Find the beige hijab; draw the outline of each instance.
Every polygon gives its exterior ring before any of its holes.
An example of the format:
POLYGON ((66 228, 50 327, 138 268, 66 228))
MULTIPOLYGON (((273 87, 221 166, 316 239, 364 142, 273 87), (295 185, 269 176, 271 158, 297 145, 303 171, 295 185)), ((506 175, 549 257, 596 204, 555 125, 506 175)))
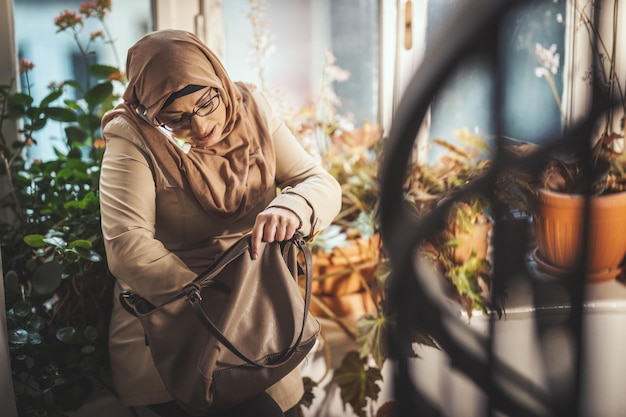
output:
POLYGON ((175 183, 194 197, 206 212, 226 221, 234 221, 244 216, 261 201, 268 190, 275 185, 275 155, 272 141, 266 125, 247 86, 242 83, 234 83, 217 57, 194 34, 179 30, 163 30, 147 34, 129 49, 127 59, 127 75, 129 82, 123 96, 124 102, 105 115, 102 122, 103 127, 116 116, 124 117, 136 125, 141 132, 146 143, 163 169, 175 183), (193 148, 186 154, 159 131, 155 118, 170 95, 190 84, 194 84, 217 88, 220 92, 222 101, 220 105, 226 106, 226 121, 221 141, 208 148, 193 148), (136 113, 144 113, 148 123, 136 113))

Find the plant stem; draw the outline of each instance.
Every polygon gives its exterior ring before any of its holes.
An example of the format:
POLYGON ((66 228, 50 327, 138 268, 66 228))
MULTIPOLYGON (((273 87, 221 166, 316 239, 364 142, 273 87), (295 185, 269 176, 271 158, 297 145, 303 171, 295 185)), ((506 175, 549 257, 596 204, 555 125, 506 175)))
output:
POLYGON ((544 77, 549 85, 554 98, 557 104, 557 106, 564 124, 565 125, 569 124, 568 123, 566 116, 562 108, 561 100, 559 95, 553 78, 552 75, 546 72, 544 75, 544 77))
POLYGON ((615 53, 617 30, 617 24, 618 4, 617 0, 614 0, 614 4, 613 15, 614 19, 613 24, 613 52, 609 53, 608 49, 605 44, 599 32, 590 18, 579 6, 577 2, 574 2, 576 9, 580 16, 583 23, 587 29, 593 52, 596 52, 598 63, 603 69, 602 74, 607 85, 612 86, 614 82, 616 84, 623 110, 626 114, 626 101, 619 77, 616 70, 614 61, 615 53), (609 76, 604 71, 604 66, 600 58, 601 57, 600 52, 603 52, 609 58, 609 76), (596 50, 596 45, 600 45, 601 51, 596 50), (594 37, 597 41, 597 43, 593 42, 594 37))
POLYGON ((82 57, 86 75, 86 87, 85 91, 89 90, 90 86, 89 67, 88 54, 88 50, 85 49, 81 43, 78 36, 79 32, 72 26, 73 36, 76 44, 80 52, 82 57))
POLYGON ((117 49, 115 46, 115 42, 112 37, 109 29, 103 17, 99 19, 102 25, 104 31, 106 35, 107 39, 106 43, 110 44, 114 57, 116 64, 117 68, 121 68, 121 62, 118 53, 117 49))

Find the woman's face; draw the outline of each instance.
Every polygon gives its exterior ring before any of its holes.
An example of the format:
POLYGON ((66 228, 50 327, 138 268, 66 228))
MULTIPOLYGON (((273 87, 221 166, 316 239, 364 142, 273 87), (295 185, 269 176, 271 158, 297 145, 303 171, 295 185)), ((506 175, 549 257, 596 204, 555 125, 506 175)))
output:
POLYGON ((157 117, 158 122, 176 137, 187 141, 193 145, 205 147, 210 146, 220 141, 226 120, 226 109, 218 90, 209 86, 176 99, 168 106, 160 111, 157 117))

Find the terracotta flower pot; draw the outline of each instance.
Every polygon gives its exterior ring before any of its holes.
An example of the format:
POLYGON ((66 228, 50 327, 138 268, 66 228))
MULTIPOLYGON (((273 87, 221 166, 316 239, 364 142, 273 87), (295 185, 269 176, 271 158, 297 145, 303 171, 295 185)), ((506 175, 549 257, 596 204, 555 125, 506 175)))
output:
POLYGON ((335 248, 331 253, 317 252, 313 258, 313 293, 320 295, 330 295, 356 293, 363 289, 361 276, 369 283, 373 282, 374 274, 380 254, 380 238, 377 233, 371 239, 355 238, 349 245, 335 248))
POLYGON ((467 232, 459 230, 454 230, 454 237, 458 240, 459 244, 458 246, 452 249, 452 256, 455 262, 460 265, 468 261, 473 254, 479 259, 486 259, 489 247, 489 234, 493 224, 489 221, 483 221, 485 222, 476 223, 471 226, 471 230, 467 232))
POLYGON ((587 278, 592 281, 601 281, 613 279, 621 273, 626 250, 626 192, 590 197, 589 208, 588 245, 584 245, 583 237, 584 227, 584 196, 549 191, 541 189, 538 193, 535 210, 534 222, 537 250, 534 255, 539 266, 547 272, 556 275, 564 275, 570 272, 581 258, 583 251, 587 249, 587 278))
MULTIPOLYGON (((364 279, 369 286, 375 279, 375 272, 380 255, 380 247, 381 243, 379 235, 374 235, 371 239, 355 238, 349 245, 336 248, 330 253, 317 252, 313 258, 313 278, 312 293, 328 307, 333 313, 339 317, 362 314, 367 311, 372 311, 376 307, 371 295, 365 290, 362 280, 364 279)), ((327 315, 312 302, 311 313, 322 317, 327 315)))
MULTIPOLYGON (((322 302, 327 307, 338 317, 345 317, 350 316, 354 317, 369 313, 376 311, 378 298, 376 293, 370 295, 364 291, 333 295, 320 295, 316 296, 318 300, 322 302)), ((327 315, 323 309, 319 307, 317 303, 311 301, 310 308, 311 314, 318 317, 326 317, 327 315)))

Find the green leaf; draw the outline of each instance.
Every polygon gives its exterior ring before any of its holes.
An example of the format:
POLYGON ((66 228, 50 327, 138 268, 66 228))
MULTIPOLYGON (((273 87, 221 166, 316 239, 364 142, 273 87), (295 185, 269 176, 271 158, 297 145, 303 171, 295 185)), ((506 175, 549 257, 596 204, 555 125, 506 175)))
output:
POLYGON ((96 85, 86 92, 84 98, 90 108, 93 108, 107 99, 113 92, 113 86, 111 82, 105 82, 96 85))
POLYGON ((361 358, 366 358, 370 353, 379 369, 387 357, 386 338, 388 321, 386 315, 382 314, 378 316, 368 315, 364 315, 360 317, 357 323, 357 343, 359 347, 359 353, 361 358))
POLYGON ((378 368, 368 366, 366 360, 360 359, 358 351, 347 352, 339 368, 335 370, 332 381, 338 385, 340 389, 340 393, 344 406, 349 403, 356 415, 360 417, 366 417, 367 398, 376 402, 380 388, 377 383, 382 380, 382 375, 378 368))
POLYGON ((78 116, 78 121, 82 129, 86 131, 95 131, 99 129, 101 124, 101 119, 99 116, 92 114, 86 114, 78 116))
POLYGON ((92 250, 86 249, 81 247, 77 247, 72 250, 81 257, 92 262, 99 262, 103 259, 102 258, 98 253, 92 250))
POLYGON ((315 398, 313 390, 318 384, 309 377, 303 377, 304 393, 301 399, 299 404, 307 409, 310 408, 315 398))
POLYGON ((98 338, 98 333, 97 329, 93 326, 88 325, 85 329, 83 333, 84 337, 87 342, 92 343, 98 338))
POLYGON ((43 129, 47 123, 48 119, 44 117, 45 118, 32 117, 31 119, 31 123, 25 123, 24 126, 26 130, 38 131, 39 130, 43 129))
POLYGON ((93 345, 86 345, 81 348, 81 353, 85 355, 88 355, 94 353, 96 349, 95 348, 93 345))
POLYGON ((38 234, 33 234, 31 235, 26 235, 23 239, 26 244, 34 248, 39 248, 47 245, 45 241, 44 242, 45 236, 38 234))
POLYGON ((18 274, 13 270, 9 270, 4 276, 5 292, 9 295, 19 294, 20 290, 18 274))
POLYGON ((74 80, 65 80, 63 83, 63 85, 68 85, 76 89, 77 90, 82 92, 83 90, 82 85, 78 82, 74 80))
POLYGON ((24 329, 18 329, 10 330, 8 334, 9 344, 14 346, 17 345, 17 346, 26 344, 28 340, 28 332, 24 329))
POLYGON ((42 108, 42 112, 50 119, 62 122, 72 122, 76 121, 76 117, 75 113, 68 109, 59 107, 48 107, 46 108, 42 108))
POLYGON ((30 106, 33 102, 33 97, 27 94, 19 92, 9 96, 7 100, 9 104, 14 104, 24 106, 30 106))
POLYGON ((68 247, 69 248, 71 249, 79 247, 80 248, 91 249, 93 245, 92 245, 91 241, 83 239, 78 239, 71 242, 70 243, 68 247))
POLYGON ((63 238, 59 237, 51 236, 53 237, 47 237, 42 240, 47 244, 52 246, 58 249, 59 250, 63 250, 67 248, 67 243, 63 238))
POLYGON ((39 266, 33 275, 32 279, 33 289, 36 294, 45 295, 52 294, 59 286, 62 280, 62 272, 60 264, 52 260, 52 262, 47 262, 39 266))
POLYGON ((77 126, 67 126, 65 129, 65 133, 69 144, 78 143, 84 143, 88 136, 84 130, 77 126))
POLYGON ((44 329, 46 325, 46 321, 40 316, 36 314, 32 316, 31 317, 28 323, 29 327, 39 332, 43 330, 44 329))
POLYGON ((57 178, 62 179, 72 179, 80 181, 83 180, 89 180, 90 176, 84 173, 85 172, 78 171, 69 167, 62 169, 57 172, 57 178))
POLYGON ((98 64, 93 64, 89 66, 89 73, 95 77, 99 79, 107 79, 110 75, 118 73, 119 69, 116 67, 106 65, 98 64))
POLYGON ((49 94, 41 101, 40 106, 40 107, 44 108, 49 106, 48 105, 60 97, 63 93, 63 91, 59 89, 54 91, 49 94))
POLYGON ((58 330, 56 334, 56 338, 60 341, 67 344, 72 344, 80 342, 80 335, 78 331, 73 327, 65 327, 58 330))
POLYGON ((26 301, 19 301, 14 304, 13 308, 13 312, 17 317, 21 318, 25 318, 31 315, 32 313, 32 305, 30 302, 26 301))

